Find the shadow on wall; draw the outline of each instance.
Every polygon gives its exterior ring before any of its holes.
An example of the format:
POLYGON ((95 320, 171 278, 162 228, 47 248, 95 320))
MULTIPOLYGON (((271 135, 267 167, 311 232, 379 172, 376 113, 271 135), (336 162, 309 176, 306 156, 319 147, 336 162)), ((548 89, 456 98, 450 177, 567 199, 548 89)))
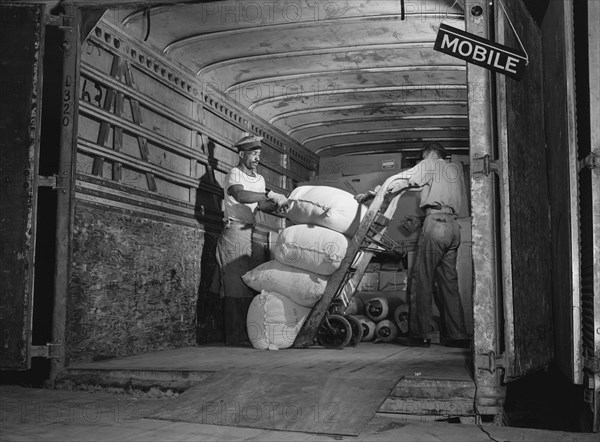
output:
POLYGON ((196 344, 202 344, 218 342, 223 342, 224 337, 223 324, 223 302, 219 295, 220 283, 218 269, 216 262, 216 248, 218 237, 223 229, 222 222, 217 225, 208 222, 207 214, 213 215, 222 218, 222 189, 215 176, 215 170, 217 166, 217 161, 214 156, 214 144, 211 140, 203 144, 203 150, 208 156, 208 162, 205 173, 199 179, 200 183, 196 193, 195 210, 195 219, 205 227, 204 245, 202 253, 201 272, 201 278, 198 293, 196 335, 196 344), (207 189, 207 187, 220 190, 218 194, 207 189))

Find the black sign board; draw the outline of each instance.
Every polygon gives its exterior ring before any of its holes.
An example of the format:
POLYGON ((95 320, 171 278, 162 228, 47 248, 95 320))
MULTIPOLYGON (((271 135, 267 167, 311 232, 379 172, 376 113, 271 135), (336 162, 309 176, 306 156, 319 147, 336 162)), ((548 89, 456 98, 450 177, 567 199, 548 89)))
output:
POLYGON ((453 27, 441 24, 437 36, 434 49, 452 56, 483 67, 510 77, 519 80, 523 74, 528 60, 524 54, 506 46, 492 42, 488 40, 453 27))

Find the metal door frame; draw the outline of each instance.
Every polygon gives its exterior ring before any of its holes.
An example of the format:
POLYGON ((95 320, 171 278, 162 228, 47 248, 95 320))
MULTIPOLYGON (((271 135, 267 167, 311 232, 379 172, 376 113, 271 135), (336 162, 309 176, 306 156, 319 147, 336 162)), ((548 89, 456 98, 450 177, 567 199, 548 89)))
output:
POLYGON ((572 293, 571 291, 572 307, 571 319, 572 327, 572 348, 571 361, 573 370, 571 380, 575 384, 582 384, 582 369, 581 346, 582 337, 581 322, 581 269, 579 257, 580 256, 579 207, 578 167, 577 154, 576 113, 575 69, 573 0, 564 0, 563 4, 565 40, 564 45, 565 55, 566 93, 568 126, 569 156, 568 161, 569 177, 570 211, 569 218, 571 234, 570 240, 571 244, 570 256, 572 261, 571 276, 572 293))
MULTIPOLYGON (((502 384, 502 376, 497 364, 497 356, 502 352, 501 333, 501 306, 499 299, 497 250, 498 246, 495 235, 497 206, 495 192, 497 178, 489 168, 478 169, 474 164, 494 164, 494 136, 495 118, 493 110, 494 98, 491 72, 479 66, 467 63, 467 72, 471 174, 472 232, 473 280, 474 353, 473 357, 476 398, 475 406, 478 414, 501 416, 505 395, 505 388, 502 384)), ((468 2, 469 8, 465 9, 466 31, 489 40, 491 32, 491 18, 492 10, 486 0, 468 2), (484 13, 477 16, 471 12, 478 9, 484 13)))
POLYGON ((52 322, 54 352, 53 351, 50 375, 50 381, 54 381, 67 364, 66 339, 66 328, 68 301, 69 297, 68 292, 71 277, 72 259, 72 246, 75 204, 75 174, 77 147, 80 82, 80 59, 81 51, 80 22, 81 10, 72 4, 64 5, 63 17, 68 26, 63 26, 64 35, 63 46, 64 54, 63 61, 61 133, 60 138, 60 160, 57 175, 61 182, 61 189, 57 196, 57 210, 56 253, 54 275, 54 305, 52 322))
MULTIPOLYGON (((35 356, 35 351, 32 351, 32 334, 34 281, 36 238, 38 183, 41 128, 42 98, 45 27, 44 16, 46 9, 44 4, 22 4, 14 2, 0 5, 4 8, 18 8, 35 10, 38 20, 35 24, 37 29, 35 35, 38 46, 33 62, 32 89, 30 108, 30 130, 28 158, 24 156, 23 160, 28 161, 29 166, 23 179, 23 185, 30 190, 30 208, 25 226, 27 231, 23 248, 25 256, 18 258, 16 264, 10 264, 18 267, 20 261, 24 264, 26 274, 22 293, 15 294, 15 296, 24 296, 23 315, 18 321, 22 321, 21 336, 22 347, 18 350, 20 361, 3 361, 3 369, 25 370, 31 368, 31 357, 35 356)), ((2 342, 9 346, 16 343, 6 337, 2 342)), ((6 177, 6 182, 10 184, 11 178, 6 177)))
POLYGON ((582 353, 584 372, 584 399, 589 405, 593 415, 593 432, 600 432, 600 165, 600 130, 597 124, 600 118, 600 86, 600 47, 598 43, 600 33, 597 24, 600 19, 600 3, 596 0, 588 0, 588 33, 589 92, 590 155, 589 160, 596 161, 586 167, 584 158, 579 172, 591 173, 590 191, 591 195, 591 218, 592 238, 581 237, 582 241, 591 242, 592 246, 592 264, 591 274, 593 279, 590 283, 592 289, 591 300, 591 309, 587 309, 582 304, 582 315, 592 315, 592 333, 591 340, 582 340, 582 353))

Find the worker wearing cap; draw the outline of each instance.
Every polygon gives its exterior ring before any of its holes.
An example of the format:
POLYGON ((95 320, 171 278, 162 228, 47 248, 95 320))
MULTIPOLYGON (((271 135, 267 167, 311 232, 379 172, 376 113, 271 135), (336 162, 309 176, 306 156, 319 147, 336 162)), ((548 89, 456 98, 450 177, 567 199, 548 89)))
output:
MULTIPOLYGON (((388 191, 394 192, 399 189, 411 186, 421 188, 420 205, 425 215, 419 240, 414 272, 414 282, 415 302, 410 305, 410 345, 429 346, 432 338, 432 311, 434 282, 437 282, 438 293, 441 300, 446 345, 451 346, 465 347, 469 345, 465 322, 465 316, 460 297, 456 267, 458 250, 460 243, 460 228, 456 218, 460 211, 463 180, 460 167, 445 160, 447 153, 441 143, 431 142, 424 145, 421 152, 423 159, 415 166, 396 175, 397 181, 393 181, 388 191)), ((357 195, 358 200, 364 200, 366 195, 357 195)))
POLYGON ((257 261, 258 250, 253 252, 254 247, 252 239, 255 223, 255 214, 257 210, 272 212, 287 204, 286 196, 271 191, 267 192, 265 180, 257 171, 261 153, 261 137, 245 136, 233 146, 238 150, 239 160, 238 165, 232 168, 225 178, 224 186, 224 211, 225 225, 217 244, 217 260, 221 281, 220 294, 224 299, 225 345, 235 345, 248 341, 246 326, 246 317, 249 305, 255 294, 242 280, 241 276, 261 263, 257 261))

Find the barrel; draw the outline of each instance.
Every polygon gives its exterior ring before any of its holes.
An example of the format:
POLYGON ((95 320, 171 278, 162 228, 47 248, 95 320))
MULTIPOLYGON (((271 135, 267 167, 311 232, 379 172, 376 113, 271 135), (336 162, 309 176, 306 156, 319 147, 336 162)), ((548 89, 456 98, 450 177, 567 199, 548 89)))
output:
POLYGON ((375 342, 391 342, 395 340, 398 336, 398 329, 392 320, 386 320, 388 319, 380 321, 376 326, 375 331, 375 342))
POLYGON ((374 322, 365 316, 363 315, 355 315, 355 318, 357 318, 361 324, 363 328, 363 335, 362 342, 372 341, 375 335, 375 330, 376 326, 374 322))
POLYGON ((388 300, 384 298, 378 297, 368 300, 365 306, 365 313, 370 319, 376 323, 388 317, 389 307, 388 300))
POLYGON ((409 329, 409 308, 407 304, 396 307, 394 311, 393 318, 395 325, 398 327, 399 335, 404 336, 408 335, 409 329))

